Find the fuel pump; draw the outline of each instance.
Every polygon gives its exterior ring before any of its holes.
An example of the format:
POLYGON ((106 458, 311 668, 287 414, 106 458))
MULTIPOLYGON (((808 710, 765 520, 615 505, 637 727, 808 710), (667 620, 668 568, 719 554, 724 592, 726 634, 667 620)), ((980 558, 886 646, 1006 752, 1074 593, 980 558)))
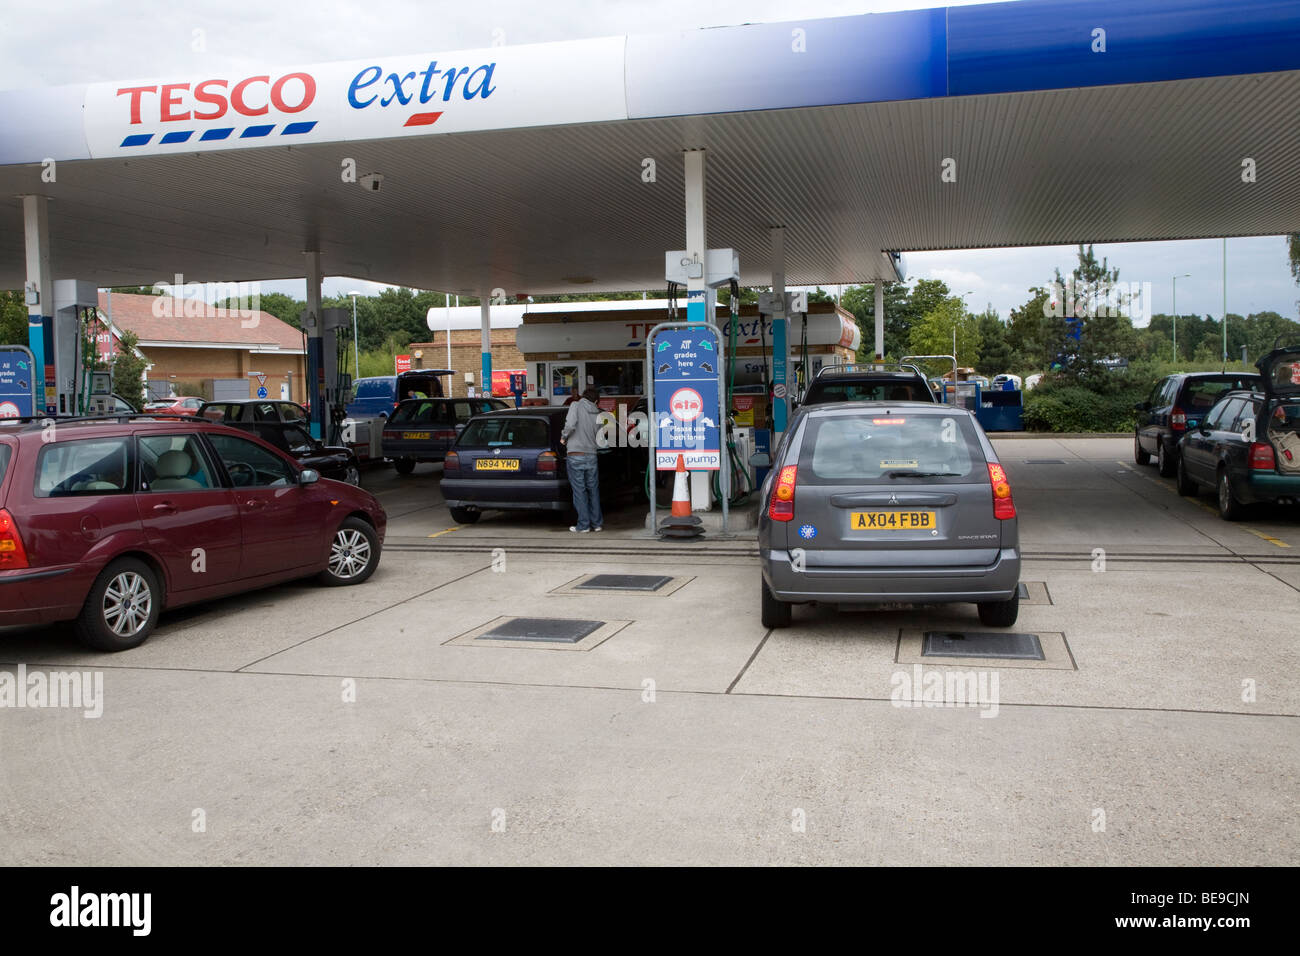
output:
POLYGON ((98 290, 93 283, 70 279, 54 281, 53 351, 46 359, 53 367, 53 376, 46 375, 47 399, 45 405, 54 404, 56 415, 67 416, 82 414, 88 409, 92 373, 95 359, 94 335, 98 303, 98 290), (85 343, 90 336, 90 347, 85 343))

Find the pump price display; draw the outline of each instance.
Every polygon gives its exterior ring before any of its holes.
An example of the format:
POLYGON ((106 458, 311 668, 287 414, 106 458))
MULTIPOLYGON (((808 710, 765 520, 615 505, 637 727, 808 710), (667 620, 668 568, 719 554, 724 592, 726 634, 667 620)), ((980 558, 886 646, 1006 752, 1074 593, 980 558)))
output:
POLYGON ((651 347, 656 437, 656 470, 675 471, 679 456, 684 456, 687 470, 718 470, 721 466, 719 366, 719 334, 713 325, 699 324, 688 328, 664 329, 655 334, 651 347))

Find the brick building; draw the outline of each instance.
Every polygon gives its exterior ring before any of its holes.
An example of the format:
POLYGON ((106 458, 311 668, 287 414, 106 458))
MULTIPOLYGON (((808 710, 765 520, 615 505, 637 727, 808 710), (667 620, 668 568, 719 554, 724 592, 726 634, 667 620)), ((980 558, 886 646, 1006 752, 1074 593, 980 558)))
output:
POLYGON ((261 381, 256 375, 263 375, 268 397, 304 401, 305 351, 302 333, 263 310, 223 314, 208 304, 159 296, 112 293, 99 292, 99 317, 106 327, 98 336, 101 359, 110 356, 117 348, 116 336, 108 331, 130 330, 139 337, 138 347, 148 360, 147 385, 150 398, 170 395, 176 383, 200 383, 206 398, 255 398, 261 381))
MULTIPOLYGON (((454 368, 457 374, 450 377, 451 395, 458 397, 467 395, 466 373, 472 374, 476 394, 480 394, 481 359, 481 331, 476 329, 451 330, 451 365, 447 364, 447 332, 443 330, 433 332, 431 341, 410 344, 408 351, 412 357, 412 368, 454 368)), ((491 333, 492 366, 497 385, 494 393, 502 397, 511 397, 507 387, 503 386, 502 376, 512 371, 525 372, 524 358, 515 343, 516 329, 494 329, 491 333)))

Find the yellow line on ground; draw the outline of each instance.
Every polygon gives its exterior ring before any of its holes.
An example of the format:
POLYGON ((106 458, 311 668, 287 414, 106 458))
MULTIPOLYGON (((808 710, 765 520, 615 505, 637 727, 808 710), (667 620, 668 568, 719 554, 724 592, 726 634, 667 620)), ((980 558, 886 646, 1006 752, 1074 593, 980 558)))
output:
MULTIPOLYGON (((1248 526, 1236 523, 1235 527, 1252 534, 1281 548, 1289 549, 1291 546, 1287 543, 1263 532, 1248 526)), ((1177 490, 1156 479, 1143 474, 1122 460, 1116 460, 1122 467, 1147 481, 1176 494, 1177 490)), ((1198 499, 1188 498, 1189 502, 1218 517, 1218 509, 1198 499)))
POLYGON ((457 525, 429 535, 426 537, 431 538, 435 538, 440 536, 460 529, 464 525, 457 525))

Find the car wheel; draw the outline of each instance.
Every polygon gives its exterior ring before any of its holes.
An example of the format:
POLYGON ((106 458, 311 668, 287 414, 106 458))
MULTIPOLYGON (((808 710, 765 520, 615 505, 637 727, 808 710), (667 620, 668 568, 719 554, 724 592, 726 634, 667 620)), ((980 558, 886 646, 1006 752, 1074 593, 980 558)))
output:
POLYGON ((329 586, 344 586, 362 583, 372 575, 380 560, 380 544, 374 528, 367 522, 355 517, 350 517, 343 522, 332 538, 327 566, 320 576, 321 582, 329 586))
POLYGON ((1134 459, 1137 464, 1143 466, 1149 465, 1151 454, 1142 449, 1139 438, 1135 433, 1134 440, 1134 459))
POLYGON ((1191 479, 1186 470, 1185 462, 1180 455, 1176 473, 1176 486, 1177 490, 1180 495, 1189 497, 1196 496, 1199 492, 1199 487, 1197 483, 1191 479))
POLYGON ((1002 601, 979 602, 977 606, 980 620, 983 625, 995 627, 1009 627, 1015 624, 1018 617, 1019 592, 1009 599, 1002 601))
POLYGON ((354 486, 360 487, 360 475, 359 468, 355 465, 348 465, 345 476, 345 482, 354 486))
POLYGON ((1221 467, 1218 472, 1217 489, 1218 510, 1221 518, 1228 521, 1238 521, 1244 516, 1245 507, 1236 499, 1229 474, 1227 468, 1221 467))
POLYGON ((472 510, 463 508, 453 507, 449 509, 450 517, 459 524, 475 524, 479 519, 481 512, 477 510, 472 510))
POLYGON ((760 576, 761 594, 761 624, 767 628, 782 628, 787 627, 791 624, 792 616, 792 605, 788 602, 783 602, 776 599, 766 582, 760 576))
POLYGON ((399 458, 394 460, 394 466, 398 474, 403 475, 408 475, 412 473, 415 467, 415 460, 408 458, 399 458))
POLYGON ((1170 477, 1174 476, 1177 466, 1177 460, 1179 457, 1176 452, 1168 452, 1166 443, 1161 439, 1158 443, 1158 457, 1157 461, 1158 473, 1163 477, 1170 477))
POLYGON ((162 605, 163 595, 156 575, 150 567, 137 559, 123 558, 109 564, 95 580, 74 626, 81 642, 95 649, 105 651, 120 651, 136 647, 145 641, 156 625, 162 605))

